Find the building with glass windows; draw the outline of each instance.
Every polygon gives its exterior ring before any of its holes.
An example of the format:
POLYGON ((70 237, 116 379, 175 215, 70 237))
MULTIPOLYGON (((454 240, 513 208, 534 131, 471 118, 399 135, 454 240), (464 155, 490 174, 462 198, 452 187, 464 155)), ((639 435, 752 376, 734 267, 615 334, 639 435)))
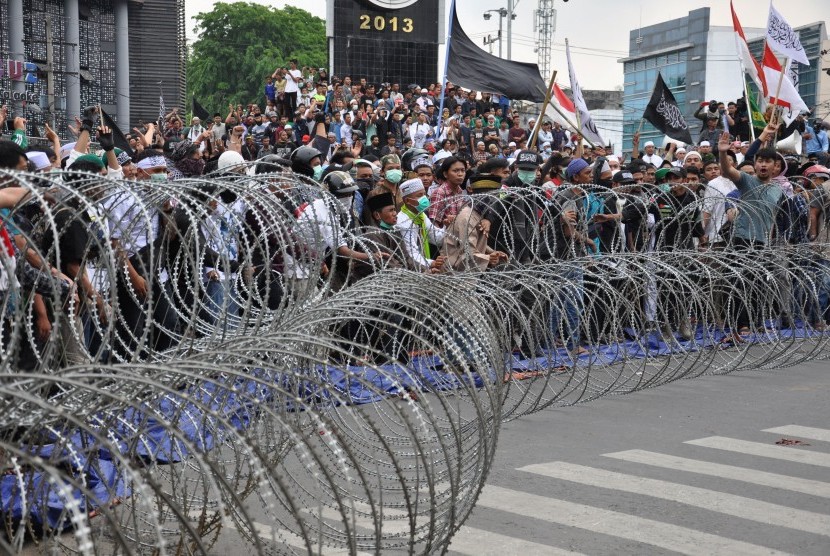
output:
POLYGON ((22 115, 29 120, 29 136, 43 132, 43 124, 49 122, 64 139, 69 137, 66 126, 86 107, 99 104, 115 118, 122 131, 126 132, 141 121, 155 121, 159 114, 159 96, 163 95, 167 110, 184 105, 186 49, 184 27, 184 0, 0 0, 0 97, 15 116, 22 115))
MULTIPOLYGON (((674 95, 690 127, 692 138, 696 142, 703 123, 692 116, 702 103, 716 100, 726 102, 736 100, 743 95, 742 73, 733 26, 711 26, 709 7, 689 11, 687 16, 630 31, 629 56, 618 61, 624 64, 623 129, 623 150, 629 153, 633 134, 641 124, 641 117, 650 98, 659 71, 674 95)), ((828 76, 819 70, 821 45, 827 38, 824 22, 797 28, 812 65, 799 67, 799 92, 809 107, 822 103, 821 86, 827 86, 828 76)), ((759 60, 766 29, 745 27, 744 31, 753 53, 759 60)), ((649 139, 661 146, 665 136, 647 122, 642 123, 640 147, 649 139)))

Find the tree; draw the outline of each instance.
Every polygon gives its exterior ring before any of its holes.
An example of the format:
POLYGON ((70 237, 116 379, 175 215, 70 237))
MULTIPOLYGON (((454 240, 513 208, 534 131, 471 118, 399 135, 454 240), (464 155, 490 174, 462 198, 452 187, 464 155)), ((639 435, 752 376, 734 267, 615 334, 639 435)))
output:
POLYGON ((188 97, 195 96, 211 113, 217 111, 226 114, 228 104, 264 103, 264 80, 278 67, 286 67, 289 59, 296 58, 300 66, 326 67, 327 53, 324 21, 304 10, 290 6, 280 9, 247 2, 224 3, 215 3, 212 11, 199 14, 195 17, 198 37, 192 46, 187 65, 187 79, 188 97))

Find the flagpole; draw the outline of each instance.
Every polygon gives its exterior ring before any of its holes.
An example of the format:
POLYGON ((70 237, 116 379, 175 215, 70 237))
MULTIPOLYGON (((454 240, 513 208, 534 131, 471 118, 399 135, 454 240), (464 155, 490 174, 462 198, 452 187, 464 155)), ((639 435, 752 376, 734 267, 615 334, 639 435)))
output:
POLYGON ((748 121, 750 133, 751 142, 755 142, 755 135, 752 116, 752 106, 750 100, 748 85, 745 72, 743 76, 744 86, 744 97, 746 101, 748 114, 748 121))
POLYGON ((444 68, 442 80, 442 93, 439 111, 438 126, 436 137, 440 137, 443 126, 443 110, 447 93, 446 88, 448 67, 451 45, 453 25, 455 17, 455 0, 451 0, 450 9, 450 20, 447 28, 447 32, 444 68))
MULTIPOLYGON (((780 109, 779 98, 780 92, 783 82, 785 68, 789 62, 789 58, 785 57, 782 65, 775 96, 773 115, 773 122, 777 125, 780 118, 780 109)), ((777 145, 778 137, 777 131, 773 138, 772 143, 773 148, 777 145)))
MULTIPOLYGON (((749 94, 746 77, 747 72, 744 64, 742 52, 743 50, 738 41, 739 36, 737 32, 733 32, 740 65, 743 84, 744 96, 747 104, 747 108, 751 141, 754 142, 755 140, 754 126, 752 124, 752 117, 751 104, 749 98, 749 94)), ((730 1, 730 6, 734 14, 734 8, 730 1)))
POLYGON ((539 131, 542 125, 542 121, 545 115, 547 107, 550 103, 553 88, 557 74, 557 70, 554 70, 552 74, 544 102, 542 108, 541 113, 538 119, 537 123, 534 127, 529 145, 529 149, 534 149, 538 136, 539 131))

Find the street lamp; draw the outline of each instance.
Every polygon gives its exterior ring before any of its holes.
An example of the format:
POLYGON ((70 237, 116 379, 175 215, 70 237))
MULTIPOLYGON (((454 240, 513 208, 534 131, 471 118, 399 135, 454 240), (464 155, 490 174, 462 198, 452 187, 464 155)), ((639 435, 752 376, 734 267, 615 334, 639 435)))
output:
MULTIPOLYGON (((489 42, 485 42, 485 44, 491 44, 497 40, 499 41, 499 57, 502 58, 502 38, 503 36, 502 31, 504 18, 508 16, 509 11, 505 8, 500 8, 498 9, 494 9, 488 10, 483 13, 483 17, 488 22, 491 18, 493 13, 497 13, 499 17, 499 29, 497 39, 490 39, 488 36, 489 42)), ((511 55, 511 47, 510 49, 511 37, 510 26, 508 23, 508 59, 511 55)), ((515 14, 513 14, 513 19, 515 19, 515 14)), ((512 0, 510 4, 512 7, 512 0)))

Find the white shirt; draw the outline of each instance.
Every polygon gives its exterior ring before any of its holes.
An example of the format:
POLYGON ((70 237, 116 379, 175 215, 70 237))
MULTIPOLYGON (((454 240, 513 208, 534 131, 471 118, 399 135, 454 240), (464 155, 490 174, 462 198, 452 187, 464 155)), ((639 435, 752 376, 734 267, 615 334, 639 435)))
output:
POLYGON ((726 222, 726 198, 729 193, 737 189, 734 183, 730 180, 722 176, 720 176, 708 182, 704 193, 703 206, 703 212, 710 215, 706 228, 704 230, 710 242, 720 241, 719 231, 726 222))
MULTIPOLYGON (((425 259, 422 243, 421 230, 419 226, 415 225, 411 218, 401 210, 397 216, 397 221, 396 228, 400 231, 403 238, 405 247, 413 259, 422 267, 427 268, 430 266, 434 259, 425 259)), ((430 219, 424 214, 425 224, 427 228, 429 241, 440 248, 443 244, 445 230, 434 226, 430 219)))
MULTIPOLYGON (((235 262, 238 258, 238 245, 237 238, 240 233, 241 227, 234 211, 220 204, 215 211, 202 222, 200 227, 209 248, 217 253, 222 261, 226 258, 228 262, 235 262)), ((225 280, 225 273, 213 267, 203 265, 203 282, 209 282, 208 274, 215 269, 221 280, 225 280)), ((236 273, 228 274, 232 280, 236 278, 236 273)))
POLYGON ((642 160, 659 168, 663 162, 663 158, 656 154, 649 155, 645 154, 642 156, 642 160))
POLYGON ((327 251, 334 251, 347 244, 336 211, 331 208, 336 201, 330 197, 324 197, 314 201, 303 210, 297 221, 298 252, 302 253, 303 248, 307 248, 308 252, 297 257, 286 253, 284 257, 286 275, 298 279, 309 279, 312 275, 312 266, 318 265, 325 257, 327 251))
POLYGON ((409 131, 409 134, 415 148, 423 148, 427 141, 428 135, 432 128, 428 123, 416 123, 411 124, 409 131))
POLYGON ((285 93, 295 93, 299 91, 299 83, 295 81, 292 77, 297 78, 301 78, 303 73, 298 69, 288 70, 288 75, 286 80, 285 93))

